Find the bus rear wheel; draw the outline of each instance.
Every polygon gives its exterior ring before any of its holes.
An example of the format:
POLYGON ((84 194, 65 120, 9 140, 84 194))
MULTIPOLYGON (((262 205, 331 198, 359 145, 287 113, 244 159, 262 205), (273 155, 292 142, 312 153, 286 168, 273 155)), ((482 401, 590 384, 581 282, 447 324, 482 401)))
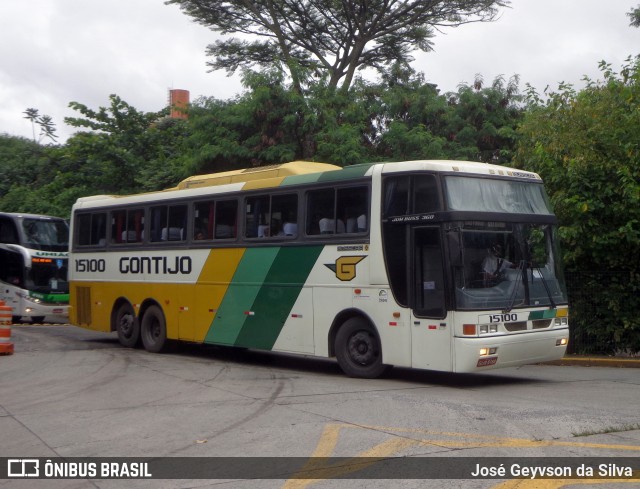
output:
POLYGON ((382 354, 379 339, 373 327, 363 318, 355 317, 346 321, 340 328, 335 339, 335 350, 338 363, 342 370, 350 377, 375 378, 381 375, 388 367, 382 363, 382 354))
POLYGON ((117 332, 119 341, 123 346, 131 348, 137 346, 140 340, 140 326, 133 307, 128 303, 124 303, 120 305, 116 311, 114 319, 115 323, 115 328, 117 332))
POLYGON ((158 353, 163 351, 167 347, 166 322, 162 310, 157 305, 151 305, 145 312, 142 318, 140 332, 143 345, 146 350, 153 353, 158 353))

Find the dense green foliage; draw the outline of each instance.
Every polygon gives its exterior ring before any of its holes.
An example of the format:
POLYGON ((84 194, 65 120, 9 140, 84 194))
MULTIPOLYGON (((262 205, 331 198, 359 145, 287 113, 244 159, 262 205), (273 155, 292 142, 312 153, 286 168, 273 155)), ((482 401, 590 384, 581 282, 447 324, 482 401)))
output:
POLYGON ((601 64, 604 79, 600 82, 588 81, 586 88, 578 92, 564 85, 543 102, 534 92, 530 94, 530 104, 520 129, 521 138, 517 158, 519 165, 543 175, 560 222, 567 269, 584 283, 574 284, 576 298, 582 301, 574 303, 573 317, 583 330, 584 343, 595 350, 640 350, 640 199, 640 62, 636 59, 623 67, 620 73, 615 73, 608 64, 601 64))

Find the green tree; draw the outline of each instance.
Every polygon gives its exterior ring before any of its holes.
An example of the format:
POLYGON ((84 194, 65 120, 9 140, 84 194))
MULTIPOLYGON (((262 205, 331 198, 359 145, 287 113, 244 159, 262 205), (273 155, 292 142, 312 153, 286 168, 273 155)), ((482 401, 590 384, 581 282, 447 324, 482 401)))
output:
POLYGON ((449 109, 444 115, 440 134, 448 140, 448 157, 454 159, 472 160, 498 164, 510 164, 517 139, 516 129, 522 117, 524 109, 519 91, 519 76, 514 76, 506 83, 503 77, 496 77, 490 86, 485 87, 483 77, 477 74, 473 85, 460 84, 457 91, 446 94, 449 109))
POLYGON ((207 54, 215 59, 208 64, 213 70, 222 69, 232 72, 239 68, 279 66, 291 76, 294 89, 301 93, 307 76, 326 76, 330 87, 336 89, 340 84, 344 90, 350 86, 358 69, 371 68, 385 71, 386 67, 398 62, 407 63, 411 61, 411 52, 415 50, 429 51, 432 47, 431 39, 435 30, 475 22, 493 21, 499 8, 509 4, 509 0, 409 0, 400 2, 377 0, 347 0, 340 2, 329 0, 263 0, 248 2, 244 0, 167 0, 166 4, 176 4, 197 22, 223 35, 249 35, 250 40, 233 37, 215 42, 207 47, 207 54))
POLYGON ((110 95, 110 107, 100 107, 97 111, 77 102, 71 102, 69 106, 83 116, 65 118, 65 122, 74 127, 90 129, 87 131, 80 131, 70 138, 65 147, 63 157, 71 168, 82 175, 85 187, 93 189, 92 193, 104 193, 123 194, 165 188, 174 184, 185 176, 183 170, 179 149, 184 137, 185 121, 167 119, 168 109, 157 112, 143 112, 136 109, 116 95, 110 95))
POLYGON ((24 111, 25 119, 31 120, 34 142, 40 143, 43 138, 47 138, 54 142, 56 141, 57 137, 55 133, 56 131, 55 125, 51 117, 47 115, 40 115, 38 110, 34 108, 29 108, 24 111), (37 125, 40 129, 39 134, 39 139, 36 140, 36 135, 35 128, 37 125))
MULTIPOLYGON (((582 274, 580 279, 591 284, 590 297, 573 296, 574 322, 591 339, 593 347, 610 352, 619 349, 640 350, 640 321, 637 314, 640 303, 640 204, 640 146, 637 141, 640 130, 640 62, 636 59, 630 59, 618 74, 608 64, 600 63, 604 79, 600 82, 589 80, 582 91, 563 84, 544 101, 531 89, 529 94, 530 106, 520 130, 521 139, 517 159, 519 166, 542 174, 560 222, 565 261, 569 271, 582 274)), ((583 289, 587 283, 577 284, 583 289)))

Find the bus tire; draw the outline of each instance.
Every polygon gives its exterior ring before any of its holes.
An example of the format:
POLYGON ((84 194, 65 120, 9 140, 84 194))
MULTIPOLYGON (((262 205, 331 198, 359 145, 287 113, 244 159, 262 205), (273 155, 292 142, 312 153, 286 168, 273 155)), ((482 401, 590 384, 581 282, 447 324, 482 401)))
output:
POLYGON ((338 331, 335 340, 335 354, 340 367, 349 377, 370 378, 379 377, 388 367, 382 363, 382 353, 378 337, 374 329, 369 322, 360 317, 354 317, 347 320, 338 331))
POLYGON ((156 305, 151 305, 144 313, 141 322, 140 334, 144 348, 149 352, 154 353, 160 353, 167 347, 166 324, 164 315, 160 307, 156 305))
POLYGON ((45 316, 33 316, 31 319, 31 323, 34 324, 41 324, 44 322, 45 316))
POLYGON ((114 319, 119 342, 123 346, 130 348, 136 347, 140 341, 140 325, 133 308, 128 302, 124 302, 117 308, 114 319))

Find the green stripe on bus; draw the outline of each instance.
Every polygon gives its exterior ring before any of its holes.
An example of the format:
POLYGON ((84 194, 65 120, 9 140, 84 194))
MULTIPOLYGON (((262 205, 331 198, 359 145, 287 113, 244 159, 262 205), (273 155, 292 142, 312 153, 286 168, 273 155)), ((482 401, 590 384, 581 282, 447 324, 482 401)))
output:
POLYGON ((529 320, 548 319, 557 317, 556 316, 556 310, 554 309, 546 309, 548 310, 535 311, 531 311, 529 315, 529 320))
POLYGON ((280 249, 251 308, 253 315, 247 316, 241 331, 236 340, 237 346, 265 349, 272 349, 307 279, 324 246, 307 246, 305 247, 284 247, 280 249))
POLYGON ((321 182, 329 182, 353 179, 363 177, 373 164, 359 164, 345 167, 340 170, 322 172, 309 174, 289 176, 285 178, 281 184, 281 186, 285 186, 321 182))
POLYGON ((215 343, 229 345, 234 345, 245 321, 268 273, 279 251, 277 247, 270 248, 254 248, 246 250, 240 262, 213 321, 205 338, 205 343, 215 343))
MULTIPOLYGON (((312 174, 294 175, 285 177, 283 181, 281 182, 280 186, 284 186, 304 184, 313 183, 317 182, 319 178, 323 173, 310 173, 312 174)), ((336 172, 340 172, 337 169, 336 172)))
POLYGON ((345 166, 342 170, 338 171, 325 172, 321 174, 320 179, 319 177, 318 182, 329 182, 336 181, 353 179, 363 177, 371 167, 374 164, 358 164, 358 165, 345 166))

